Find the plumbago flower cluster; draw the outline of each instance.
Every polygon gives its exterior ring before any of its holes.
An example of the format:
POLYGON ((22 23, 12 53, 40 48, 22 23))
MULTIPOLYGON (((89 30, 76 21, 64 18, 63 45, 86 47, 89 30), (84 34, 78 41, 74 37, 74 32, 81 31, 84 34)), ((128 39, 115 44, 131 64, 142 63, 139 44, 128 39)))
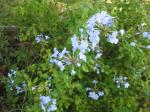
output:
POLYGON ((119 76, 121 77, 114 78, 114 80, 116 83, 118 88, 122 87, 123 85, 124 88, 128 88, 130 85, 127 80, 129 79, 127 77, 119 76))
MULTIPOLYGON (((58 48, 54 48, 53 53, 50 58, 50 63, 54 64, 62 71, 64 71, 66 67, 71 65, 72 67, 71 71, 70 69, 70 74, 74 76, 75 74, 76 76, 78 67, 81 67, 83 63, 87 63, 88 61, 87 55, 90 53, 94 54, 93 59, 95 62, 95 66, 94 64, 93 71, 95 71, 98 75, 100 72, 100 65, 97 63, 96 62, 100 57, 101 59, 102 51, 100 48, 100 38, 103 33, 103 31, 99 29, 98 28, 98 27, 107 28, 113 27, 115 22, 114 18, 107 14, 107 12, 103 11, 100 13, 98 13, 94 15, 87 21, 86 30, 80 29, 80 37, 76 36, 78 35, 73 35, 73 37, 71 39, 72 47, 72 51, 68 51, 65 47, 60 53, 57 49, 58 48)), ((106 35, 106 41, 112 44, 117 44, 119 41, 118 36, 123 36, 125 32, 122 28, 120 31, 116 31, 107 32, 106 35)), ((86 90, 88 93, 88 97, 93 99, 96 100, 97 100, 104 95, 104 91, 100 90, 101 91, 93 91, 95 90, 91 88, 87 88, 86 90)), ((127 85, 126 83, 125 88, 128 88, 129 84, 127 85)), ((96 81, 92 82, 96 84, 98 82, 96 81)))
MULTIPOLYGON (((8 74, 8 80, 7 81, 9 90, 14 91, 12 90, 16 90, 18 95, 26 91, 29 91, 30 89, 31 88, 27 88, 27 82, 25 80, 20 83, 17 81, 16 82, 17 76, 17 70, 11 69, 9 73, 8 74)), ((46 81, 42 86, 38 85, 32 85, 31 90, 34 91, 39 88, 41 89, 50 88, 51 86, 51 77, 48 77, 46 81)))
MULTIPOLYGON (((150 40, 150 32, 148 31, 144 32, 146 31, 142 32, 136 32, 135 35, 143 35, 141 36, 148 40, 150 40)), ((129 44, 134 47, 135 46, 139 43, 138 42, 137 40, 134 41, 129 44)), ((138 46, 141 48, 148 49, 150 49, 150 45, 146 45, 146 46, 140 45, 142 46, 138 46)), ((142 24, 138 26, 143 30, 144 30, 144 26, 148 25, 146 23, 142 23, 142 24)))
MULTIPOLYGON (((75 35, 71 38, 72 46, 72 51, 67 51, 65 47, 60 53, 57 49, 58 48, 54 48, 53 52, 54 52, 51 56, 50 62, 53 63, 55 63, 61 71, 63 71, 67 65, 76 64, 76 66, 80 67, 81 63, 84 62, 85 62, 86 64, 87 60, 86 54, 92 52, 96 52, 95 58, 93 59, 97 59, 100 58, 102 54, 101 50, 99 46, 100 42, 100 38, 102 31, 97 28, 99 26, 106 27, 110 27, 114 25, 114 18, 109 15, 104 11, 100 12, 102 13, 98 13, 91 17, 87 22, 86 30, 85 33, 87 34, 84 34, 84 30, 82 29, 80 29, 81 36, 80 37, 80 38, 75 35), (75 56, 75 52, 78 51, 80 52, 75 56), (75 58, 73 61, 71 60, 74 58, 75 58)), ((118 32, 119 31, 112 31, 112 33, 111 34, 107 34, 107 41, 113 44, 117 44, 119 41, 119 39, 117 37, 119 32, 122 35, 124 34, 124 30, 122 29, 118 32)), ((98 65, 96 64, 94 68, 98 73, 98 65)), ((75 74, 75 71, 73 70, 70 71, 72 72, 70 73, 75 74)))
MULTIPOLYGON (((102 91, 95 91, 93 88, 87 87, 86 90, 88 93, 88 97, 94 100, 97 100, 104 95, 104 91, 100 90, 102 91)), ((92 82, 96 87, 96 84, 99 82, 97 80, 93 80, 92 82)))
POLYGON ((22 82, 21 86, 17 85, 19 84, 16 84, 15 80, 16 76, 16 71, 12 69, 11 69, 9 73, 8 74, 8 86, 11 91, 15 90, 13 89, 17 90, 17 94, 19 94, 23 92, 24 92, 26 85, 25 81, 22 82))
POLYGON ((42 96, 41 94, 40 98, 41 102, 40 105, 43 111, 46 112, 51 112, 57 110, 56 103, 56 99, 54 99, 49 96, 42 96))
MULTIPOLYGON (((26 91, 28 91, 31 89, 27 88, 26 82, 24 81, 20 84, 18 85, 16 81, 17 76, 16 73, 18 71, 11 69, 9 73, 8 74, 8 86, 9 90, 14 91, 12 90, 16 90, 17 91, 17 95, 21 94, 26 91)), ((51 96, 40 95, 40 105, 41 109, 45 112, 51 112, 57 110, 56 101, 56 99, 49 97, 51 96)), ((51 82, 50 84, 51 80, 51 76, 50 78, 49 76, 46 82, 45 86, 49 87, 47 88, 51 87, 51 82)), ((39 86, 41 85, 35 85, 37 86, 32 86, 31 90, 34 91, 37 89, 41 90, 39 89, 44 88, 44 87, 39 86)))
POLYGON ((46 35, 41 34, 37 35, 35 39, 37 43, 39 43, 43 41, 43 40, 47 41, 50 37, 47 35, 46 35))

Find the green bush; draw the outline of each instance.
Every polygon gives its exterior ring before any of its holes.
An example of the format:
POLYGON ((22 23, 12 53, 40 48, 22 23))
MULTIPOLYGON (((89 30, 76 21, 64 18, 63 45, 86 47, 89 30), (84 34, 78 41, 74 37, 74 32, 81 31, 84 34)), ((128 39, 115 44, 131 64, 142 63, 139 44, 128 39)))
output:
POLYGON ((149 5, 147 2, 136 0, 120 0, 111 4, 108 4, 102 1, 94 1, 88 0, 86 3, 84 0, 80 1, 60 1, 60 2, 48 0, 30 0, 26 1, 22 1, 16 6, 12 8, 12 19, 6 24, 14 24, 21 28, 19 37, 20 41, 31 41, 34 47, 33 51, 35 51, 38 56, 35 61, 32 61, 36 55, 21 51, 25 54, 18 53, 18 60, 29 61, 30 64, 24 65, 20 64, 20 61, 11 65, 11 69, 7 78, 2 81, 6 84, 7 95, 0 99, 2 102, 6 96, 7 98, 6 102, 10 105, 8 107, 10 111, 29 112, 49 112, 53 111, 60 112, 148 112, 149 99, 150 95, 150 88, 149 83, 150 75, 150 22, 148 21, 150 18, 148 10, 146 10, 149 5), (32 55, 32 58, 28 59, 28 55, 32 55))

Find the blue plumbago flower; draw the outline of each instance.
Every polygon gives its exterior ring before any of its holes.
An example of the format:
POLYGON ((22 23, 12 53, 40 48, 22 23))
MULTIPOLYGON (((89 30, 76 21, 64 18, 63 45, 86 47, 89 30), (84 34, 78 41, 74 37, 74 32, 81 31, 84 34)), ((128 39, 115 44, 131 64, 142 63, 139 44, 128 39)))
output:
POLYGON ((51 55, 50 62, 53 63, 54 63, 58 66, 61 71, 63 71, 65 67, 65 65, 68 65, 72 63, 65 57, 65 54, 69 54, 69 53, 66 49, 65 47, 60 53, 57 49, 58 48, 54 48, 53 52, 54 51, 55 52, 51 55), (65 59, 62 59, 63 58, 65 59))
POLYGON ((123 30, 122 28, 119 32, 121 35, 122 37, 125 33, 124 28, 123 30))
POLYGON ((21 86, 20 87, 16 84, 14 83, 14 79, 13 82, 9 83, 11 84, 10 89, 10 90, 14 90, 12 88, 12 86, 15 86, 16 91, 17 89, 17 94, 19 94, 23 92, 25 87, 26 87, 26 83, 27 82, 23 81, 21 86))
POLYGON ((86 56, 83 54, 87 51, 90 51, 89 47, 88 49, 89 45, 89 44, 87 40, 85 39, 83 39, 79 41, 75 35, 71 38, 72 43, 72 47, 73 47, 72 51, 75 52, 78 48, 80 51, 78 55, 80 57, 78 58, 86 62, 86 56))
POLYGON ((72 61, 72 57, 70 56, 69 51, 65 50, 67 49, 65 48, 60 52, 56 49, 58 48, 54 48, 53 52, 54 51, 55 52, 51 55, 50 62, 56 64, 61 71, 63 71, 64 70, 66 65, 69 65, 75 63, 78 65, 76 66, 80 66, 79 59, 84 60, 82 61, 86 61, 86 56, 84 54, 85 50, 86 50, 88 45, 87 45, 86 41, 84 41, 80 42, 86 46, 81 45, 77 48, 81 49, 79 55, 77 56, 80 56, 74 59, 75 62, 72 61))
POLYGON ((45 39, 48 40, 50 37, 47 35, 45 35, 45 39))
POLYGON ((9 78, 8 82, 10 85, 14 84, 14 79, 9 76, 9 78))
POLYGON ((82 35, 83 31, 83 28, 80 28, 80 32, 82 35))
POLYGON ((48 79, 49 80, 51 80, 53 78, 49 76, 48 79))
POLYGON ((89 39, 92 44, 92 49, 93 51, 98 44, 100 40, 99 35, 100 37, 100 31, 95 28, 96 25, 100 25, 108 27, 112 26, 114 22, 113 17, 112 17, 109 15, 104 11, 100 12, 102 13, 98 13, 91 17, 87 22, 87 27, 86 25, 87 29, 87 32, 89 36, 89 39))
POLYGON ((114 80, 116 83, 118 88, 122 87, 123 86, 125 88, 127 88, 131 85, 127 82, 128 78, 126 77, 121 76, 117 78, 114 78, 114 80))
MULTIPOLYGON (((93 99, 94 100, 98 100, 100 96, 101 97, 104 96, 104 92, 102 91, 95 92, 94 89, 93 89, 89 87, 87 87, 86 90, 88 93, 88 97, 93 99)), ((93 80, 92 82, 93 84, 97 84, 99 82, 97 80, 93 80)))
POLYGON ((96 24, 97 23, 101 25, 109 27, 113 25, 114 21, 113 19, 115 19, 106 13, 108 12, 103 11, 100 13, 98 13, 91 17, 87 22, 87 26, 92 26, 93 28, 96 24))
POLYGON ((41 41, 43 40, 48 40, 50 37, 47 35, 44 36, 43 34, 38 34, 40 35, 37 35, 35 39, 37 43, 43 42, 41 41))
POLYGON ((94 100, 98 100, 99 96, 96 92, 92 91, 94 92, 89 92, 89 93, 88 97, 93 99, 94 100))
POLYGON ((16 76, 16 71, 12 69, 10 71, 14 76, 15 78, 16 76))
POLYGON ((95 57, 95 60, 99 59, 102 55, 102 53, 97 53, 95 57))
POLYGON ((89 87, 88 87, 87 86, 86 91, 89 91, 93 89, 89 87))
POLYGON ((24 81, 23 80, 22 85, 23 88, 26 87, 26 82, 24 81))
MULTIPOLYGON (((98 100, 100 96, 101 97, 104 96, 104 92, 103 91, 99 91, 95 92, 94 89, 93 89, 89 87, 87 87, 86 90, 88 93, 88 97, 93 99, 94 100, 98 100)), ((97 84, 99 82, 97 80, 93 80, 92 83, 97 84)))
POLYGON ((46 112, 50 112, 58 110, 57 109, 56 103, 56 99, 54 99, 49 96, 41 96, 40 94, 40 98, 41 102, 40 105, 43 111, 46 112), (51 105, 50 106, 50 104, 51 104, 51 105))
POLYGON ((73 49, 72 47, 72 51, 75 52, 78 48, 80 51, 80 52, 84 53, 86 50, 89 51, 88 44, 89 44, 87 40, 86 39, 82 39, 81 41, 78 40, 76 35, 74 35, 71 39, 73 49))
POLYGON ((11 91, 12 89, 13 91, 13 85, 15 85, 15 80, 14 80, 16 77, 16 71, 12 69, 11 69, 9 73, 8 74, 8 85, 11 91))
POLYGON ((75 64, 79 67, 82 65, 79 63, 75 64))
POLYGON ((146 46, 140 46, 140 48, 149 49, 150 49, 150 45, 146 46))
POLYGON ((99 82, 97 80, 93 80, 92 82, 93 84, 97 84, 99 82))
POLYGON ((77 72, 72 69, 71 71, 71 75, 74 76, 76 73, 77 72))
POLYGON ((48 109, 48 111, 46 112, 56 111, 57 109, 56 105, 54 104, 52 104, 48 109))
POLYGON ((79 58, 85 62, 87 61, 85 60, 87 60, 85 55, 84 54, 80 52, 79 54, 79 58))
POLYGON ((148 49, 150 49, 150 45, 149 45, 145 47, 148 49))
POLYGON ((38 42, 36 43, 40 43, 42 41, 43 35, 41 34, 40 35, 36 35, 38 36, 34 39, 38 42))
POLYGON ((94 17, 92 17, 87 21, 87 25, 86 28, 87 26, 87 31, 88 33, 92 33, 95 29, 96 23, 96 19, 95 21, 94 17))
POLYGON ((94 26, 90 26, 89 24, 89 27, 87 31, 87 32, 89 36, 89 41, 90 41, 92 45, 92 49, 93 51, 98 44, 100 40, 99 35, 100 35, 100 31, 95 29, 94 26))
POLYGON ((150 41, 150 32, 143 32, 143 37, 145 37, 149 39, 150 41))
POLYGON ((58 66, 61 71, 63 71, 65 67, 62 62, 58 60, 54 60, 54 63, 58 66))
POLYGON ((65 49, 67 48, 65 48, 62 50, 63 51, 59 53, 58 56, 60 59, 66 54, 69 52, 65 49))
POLYGON ((123 77, 123 80, 127 80, 128 78, 127 77, 123 77))
POLYGON ((99 64, 95 64, 94 68, 93 66, 94 72, 95 70, 98 75, 100 72, 100 65, 99 64))
POLYGON ((135 42, 131 42, 130 44, 131 46, 135 46, 137 44, 135 42))
POLYGON ((62 60, 61 59, 62 63, 64 63, 66 65, 71 65, 72 63, 71 59, 67 57, 63 57, 65 58, 62 60))
POLYGON ((32 89, 32 91, 36 89, 37 86, 32 86, 31 91, 32 89))
POLYGON ((52 99, 48 96, 40 96, 40 99, 43 105, 48 104, 51 100, 52 99))
MULTIPOLYGON (((98 100, 100 96, 101 97, 104 96, 104 92, 102 91, 98 91, 98 93, 97 93, 94 91, 90 91, 88 97, 93 99, 94 100, 98 100)), ((90 88, 90 90, 91 90, 91 89, 90 88)))
POLYGON ((97 20, 99 24, 101 23, 103 25, 109 27, 113 25, 114 21, 112 20, 115 19, 106 13, 108 12, 102 11, 101 13, 97 15, 97 19, 99 20, 97 20))
POLYGON ((20 87, 16 85, 17 94, 24 92, 22 91, 24 90, 20 87))
POLYGON ((59 52, 58 52, 57 48, 54 48, 53 52, 54 50, 54 53, 50 56, 53 57, 57 57, 59 52))
POLYGON ((120 41, 116 38, 118 34, 118 33, 119 32, 115 31, 110 35, 108 36, 107 41, 113 44, 116 44, 120 41))
POLYGON ((89 51, 88 45, 88 41, 86 40, 81 40, 80 44, 78 48, 80 49, 80 53, 85 53, 86 50, 89 51))
POLYGON ((140 35, 142 33, 140 32, 135 32, 135 35, 140 35))
POLYGON ((124 88, 127 88, 131 85, 127 82, 124 83, 124 88))
POLYGON ((73 49, 72 47, 72 51, 74 52, 78 49, 79 43, 78 45, 78 40, 76 35, 74 35, 71 39, 73 49))
POLYGON ((100 41, 99 34, 100 36, 100 31, 96 30, 92 30, 94 31, 88 33, 89 35, 89 39, 92 44, 92 50, 94 50, 97 45, 98 45, 100 41))
POLYGON ((98 94, 100 96, 104 96, 104 92, 103 91, 99 91, 98 94))

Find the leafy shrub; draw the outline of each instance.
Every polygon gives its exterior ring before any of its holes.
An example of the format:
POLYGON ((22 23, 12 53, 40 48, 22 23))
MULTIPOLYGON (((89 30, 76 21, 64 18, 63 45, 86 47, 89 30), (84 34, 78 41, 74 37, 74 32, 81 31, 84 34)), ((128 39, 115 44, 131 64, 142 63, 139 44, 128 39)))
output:
MULTIPOLYGON (((38 112, 50 112, 52 111, 61 112, 135 112, 140 111, 140 104, 139 100, 143 99, 149 99, 150 95, 149 82, 150 66, 149 62, 150 60, 149 56, 150 50, 150 40, 149 21, 146 21, 150 18, 144 10, 145 3, 142 3, 143 6, 138 9, 139 5, 136 0, 130 1, 125 0, 111 4, 105 4, 105 6, 100 9, 96 10, 96 14, 85 8, 85 15, 89 17, 82 17, 87 20, 80 23, 74 28, 77 28, 81 25, 79 29, 74 31, 75 33, 68 40, 63 38, 67 42, 64 48, 64 44, 55 46, 55 43, 53 51, 49 45, 49 41, 55 42, 55 40, 45 33, 47 27, 39 32, 43 33, 36 37, 34 42, 39 48, 40 61, 37 63, 32 63, 25 68, 21 67, 12 66, 12 69, 8 75, 6 86, 7 96, 9 96, 8 101, 11 104, 9 108, 14 108, 18 111, 31 112, 35 111, 38 112), (132 13, 136 15, 130 18, 132 13), (133 7, 135 2, 137 7, 133 7), (116 8, 112 8, 115 4, 116 8), (126 22, 129 21, 129 24, 126 22)), ((72 25, 75 18, 72 18, 67 24, 72 25)), ((67 37, 71 35, 66 32, 67 37)), ((29 8, 24 10, 28 12, 29 8)), ((33 18, 32 14, 28 16, 33 18)), ((39 5, 37 1, 33 1, 36 3, 39 5)), ((100 4, 103 2, 95 2, 100 4)), ((57 27, 59 23, 55 23, 57 27)), ((57 34, 59 32, 53 31, 57 34)), ((80 10, 83 8, 81 4, 81 8, 80 10)), ((38 26, 34 27, 38 29, 38 26)), ((44 3, 44 8, 46 7, 44 3)), ((44 18, 47 22, 48 20, 44 18)))

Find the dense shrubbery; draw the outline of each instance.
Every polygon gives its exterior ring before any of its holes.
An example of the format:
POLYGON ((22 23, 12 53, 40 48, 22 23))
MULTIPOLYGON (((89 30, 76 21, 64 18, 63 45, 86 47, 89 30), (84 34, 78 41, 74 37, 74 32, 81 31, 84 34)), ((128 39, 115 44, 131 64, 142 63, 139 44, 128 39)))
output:
MULTIPOLYGON (((1 110, 4 110, 5 104, 9 105, 8 108, 10 111, 29 112, 49 112, 53 111, 60 112, 139 112, 148 112, 150 108, 147 108, 149 104, 150 90, 150 33, 149 10, 147 10, 150 5, 149 3, 139 0, 123 0, 115 1, 110 4, 102 1, 84 0, 77 1, 75 2, 71 0, 67 2, 62 0, 60 2, 53 0, 20 0, 19 3, 11 5, 9 9, 2 9, 9 15, 2 14, 4 20, 0 23, 3 25, 16 25, 20 30, 19 36, 15 38, 14 43, 20 48, 15 48, 17 55, 8 57, 1 62, 5 64, 9 65, 10 70, 7 77, 4 77, 1 82, 5 84, 6 91, 4 96, 0 97, 1 105, 1 110), (27 46, 23 46, 25 42, 27 46)), ((1 49, 10 50, 5 45, 12 47, 10 42, 4 39, 1 39, 1 49)))

